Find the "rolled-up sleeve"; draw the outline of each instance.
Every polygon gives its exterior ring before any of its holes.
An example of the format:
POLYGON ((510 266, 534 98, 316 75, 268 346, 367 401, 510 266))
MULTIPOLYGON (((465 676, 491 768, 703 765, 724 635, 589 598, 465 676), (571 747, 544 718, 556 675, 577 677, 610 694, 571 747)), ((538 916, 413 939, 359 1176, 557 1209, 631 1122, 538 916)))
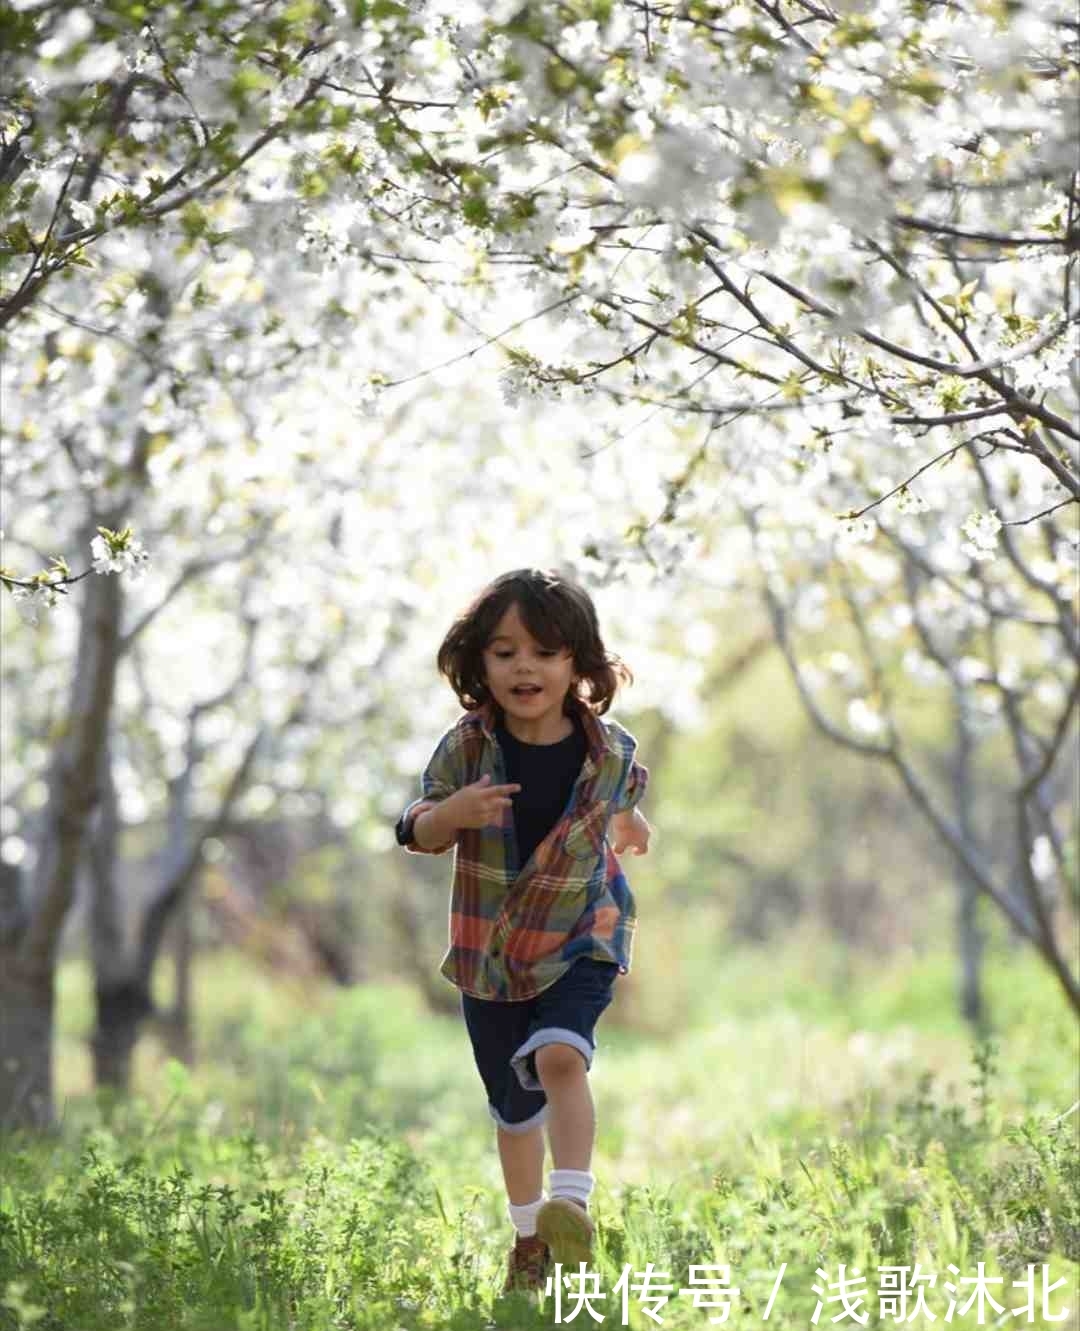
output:
POLYGON ((649 778, 648 768, 636 761, 631 753, 625 765, 624 774, 613 800, 613 809, 615 813, 629 812, 637 806, 645 795, 649 778))
POLYGON ((442 736, 426 766, 421 778, 421 796, 406 807, 397 822, 395 831, 398 842, 410 853, 429 854, 443 854, 455 845, 456 837, 442 846, 427 848, 418 845, 410 832, 408 839, 403 839, 409 822, 453 793, 464 784, 464 766, 460 734, 457 728, 452 728, 442 736))

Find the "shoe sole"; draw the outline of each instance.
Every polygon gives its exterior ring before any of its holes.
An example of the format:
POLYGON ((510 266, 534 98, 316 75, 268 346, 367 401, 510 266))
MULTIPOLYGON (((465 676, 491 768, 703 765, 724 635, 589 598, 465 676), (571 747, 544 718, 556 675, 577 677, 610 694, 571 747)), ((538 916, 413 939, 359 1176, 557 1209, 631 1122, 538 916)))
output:
POLYGON ((592 1256, 592 1243, 595 1231, 593 1224, 586 1212, 572 1202, 555 1199, 545 1204, 537 1214, 536 1231, 548 1246, 551 1256, 551 1265, 559 1264, 577 1271, 581 1263, 588 1264, 592 1256))

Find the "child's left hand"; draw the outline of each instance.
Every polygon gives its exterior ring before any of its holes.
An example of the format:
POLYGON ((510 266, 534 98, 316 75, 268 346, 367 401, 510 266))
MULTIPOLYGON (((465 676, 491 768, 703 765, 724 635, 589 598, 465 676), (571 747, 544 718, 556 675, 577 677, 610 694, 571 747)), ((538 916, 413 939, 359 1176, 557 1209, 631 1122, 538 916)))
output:
POLYGON ((613 815, 611 819, 612 839, 613 852, 620 854, 629 849, 639 855, 647 854, 651 830, 650 825, 638 809, 613 815))

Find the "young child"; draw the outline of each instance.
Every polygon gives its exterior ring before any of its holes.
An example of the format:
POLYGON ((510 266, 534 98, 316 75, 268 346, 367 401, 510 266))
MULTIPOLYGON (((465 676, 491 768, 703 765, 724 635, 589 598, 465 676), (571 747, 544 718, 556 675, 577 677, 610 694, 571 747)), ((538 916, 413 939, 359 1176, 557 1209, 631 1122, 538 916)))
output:
POLYGON ((588 1213, 595 1114, 587 1077, 596 1046, 594 1026, 612 999, 615 977, 630 970, 636 906, 616 856, 625 850, 646 854, 651 828, 637 808, 646 788, 648 770, 634 759, 636 741, 618 723, 598 719, 608 710, 620 681, 631 682, 629 669, 603 646, 594 605, 585 591, 554 572, 525 569, 504 574, 486 587, 450 628, 436 660, 466 712, 440 739, 421 779, 422 797, 408 806, 397 823, 397 840, 409 851, 438 854, 455 849, 448 949, 440 972, 461 990, 462 1010, 493 1120, 515 1237, 504 1289, 541 1289, 554 1262, 575 1273, 591 1256, 594 1228, 588 1213), (549 1200, 542 1194, 545 1122, 553 1159, 549 1200))

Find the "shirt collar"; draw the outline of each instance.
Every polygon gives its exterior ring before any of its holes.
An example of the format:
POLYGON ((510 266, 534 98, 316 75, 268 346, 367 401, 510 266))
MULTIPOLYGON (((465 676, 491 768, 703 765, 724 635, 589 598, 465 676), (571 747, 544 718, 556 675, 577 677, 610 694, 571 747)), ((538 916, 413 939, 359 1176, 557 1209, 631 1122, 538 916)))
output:
MULTIPOLYGON (((570 703, 580 719, 584 731, 588 758, 598 767, 608 755, 614 752, 605 730, 598 718, 591 708, 579 698, 571 697, 570 703)), ((469 715, 477 721, 485 737, 494 742, 494 730, 497 718, 498 710, 493 700, 490 699, 469 715)))

